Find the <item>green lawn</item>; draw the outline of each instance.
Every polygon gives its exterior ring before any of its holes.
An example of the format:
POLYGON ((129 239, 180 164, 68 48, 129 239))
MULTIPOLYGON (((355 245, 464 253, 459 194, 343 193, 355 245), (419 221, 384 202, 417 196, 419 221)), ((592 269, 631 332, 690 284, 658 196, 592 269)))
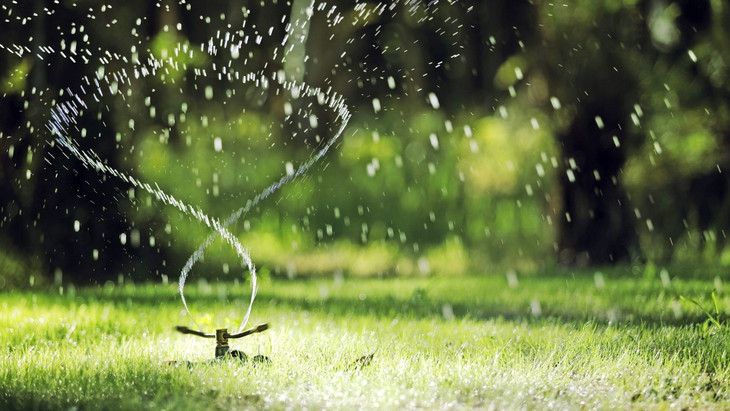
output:
MULTIPOLYGON (((730 409, 730 386, 727 353, 730 349, 730 335, 724 321, 730 302, 721 282, 711 275, 645 270, 616 269, 597 274, 593 271, 553 273, 533 276, 497 275, 413 278, 363 279, 263 280, 250 324, 269 322, 270 330, 232 342, 232 348, 271 357, 271 366, 212 361, 214 341, 174 332, 174 325, 194 326, 185 314, 174 285, 131 285, 0 294, 0 409, 117 408, 191 409, 214 408, 278 408, 393 409, 397 408, 660 409, 730 409), (701 308, 677 296, 693 298, 721 323, 711 323, 701 308), (356 368, 357 358, 373 353, 370 364, 356 368), (716 315, 711 293, 715 290, 720 314, 716 315)), ((200 325, 208 331, 226 326, 233 330, 246 307, 249 291, 246 285, 191 283, 185 291, 200 325)))

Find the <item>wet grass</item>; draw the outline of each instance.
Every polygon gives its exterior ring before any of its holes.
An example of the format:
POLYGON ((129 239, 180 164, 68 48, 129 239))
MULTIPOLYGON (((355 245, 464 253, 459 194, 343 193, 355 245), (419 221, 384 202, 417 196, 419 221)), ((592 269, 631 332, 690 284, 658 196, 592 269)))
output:
MULTIPOLYGON (((213 341, 173 332, 173 325, 193 325, 184 314, 174 285, 133 285, 10 293, 0 294, 0 409, 117 408, 193 409, 208 408, 384 408, 394 408, 663 409, 668 408, 723 409, 730 408, 730 384, 727 354, 730 341, 725 319, 730 303, 721 281, 684 272, 617 270, 602 272, 559 272, 530 276, 510 274, 449 277, 369 279, 326 278, 307 281, 270 280, 262 283, 251 323, 269 322, 271 330, 232 343, 232 348, 271 357, 271 366, 209 361, 213 356, 213 341), (711 295, 717 295, 718 316, 711 295), (705 307, 716 322, 693 302, 705 307), (373 360, 361 362, 357 359, 371 355, 373 360), (181 365, 169 365, 168 360, 179 360, 181 365)), ((248 300, 246 285, 191 283, 186 293, 201 326, 209 330, 224 326, 234 329, 248 300)))

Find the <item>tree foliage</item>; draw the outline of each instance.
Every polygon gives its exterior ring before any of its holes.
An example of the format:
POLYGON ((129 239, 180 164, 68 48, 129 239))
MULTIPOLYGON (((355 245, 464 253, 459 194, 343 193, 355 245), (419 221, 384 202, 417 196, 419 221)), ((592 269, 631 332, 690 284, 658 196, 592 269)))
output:
MULTIPOLYGON (((291 264, 300 255, 359 247, 383 250, 381 272, 427 272, 437 259, 465 259, 463 267, 491 264, 531 268, 552 264, 600 264, 624 261, 704 258, 730 264, 730 250, 724 245, 730 205, 729 167, 730 87, 728 83, 730 7, 718 0, 547 1, 445 2, 331 2, 343 20, 315 7, 310 16, 300 1, 186 4, 165 0, 155 2, 133 1, 107 8, 88 1, 48 5, 38 0, 29 8, 5 8, 0 66, 0 190, 0 240, 6 253, 42 263, 47 272, 100 281, 127 274, 144 280, 154 273, 172 275, 206 234, 206 229, 119 182, 111 182, 59 153, 44 128, 50 106, 85 77, 121 68, 91 64, 108 52, 136 58, 172 58, 186 68, 133 79, 135 94, 123 102, 109 99, 107 113, 88 112, 85 143, 113 166, 147 179, 220 218, 240 206, 334 134, 333 114, 287 95, 234 87, 225 81, 195 77, 194 71, 217 65, 244 72, 279 72, 344 95, 354 115, 343 141, 321 166, 244 219, 235 229, 240 238, 269 238, 251 246, 273 270, 286 271, 291 264), (176 46, 199 47, 215 36, 244 29, 254 38, 235 60, 223 55, 173 55, 176 46), (270 57, 293 34, 306 34, 306 42, 288 50, 290 60, 270 57), (42 59, 33 53, 13 54, 13 43, 33 49, 51 45, 58 51, 42 59), (311 127, 311 116, 292 120, 282 108, 288 103, 294 112, 310 110, 322 127, 311 127), (85 58, 68 59, 71 47, 84 50, 85 58), (136 241, 119 242, 122 234, 136 241)), ((230 256, 223 247, 210 249, 205 271, 228 271, 230 256)))

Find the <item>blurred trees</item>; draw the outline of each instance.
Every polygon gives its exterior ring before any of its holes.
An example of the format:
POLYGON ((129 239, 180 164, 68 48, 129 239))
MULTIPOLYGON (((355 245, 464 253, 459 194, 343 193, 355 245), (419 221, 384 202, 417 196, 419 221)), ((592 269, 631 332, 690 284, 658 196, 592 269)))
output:
MULTIPOLYGON (((173 275, 208 231, 123 184, 97 175, 52 147, 44 127, 52 100, 101 69, 96 63, 106 50, 139 58, 168 58, 178 44, 194 48, 223 33, 243 31, 253 38, 234 60, 227 52, 185 61, 188 69, 132 80, 135 93, 124 102, 104 101, 109 111, 85 113, 86 145, 115 167, 128 171, 222 218, 309 155, 336 131, 333 112, 274 90, 239 86, 220 79, 194 77, 194 70, 225 66, 239 72, 285 73, 291 78, 341 93, 350 105, 354 117, 339 147, 314 171, 247 216, 234 230, 252 248, 254 260, 281 271, 337 269, 318 258, 328 254, 343 264, 366 252, 376 273, 411 273, 445 270, 437 261, 463 261, 460 269, 488 264, 533 268, 551 263, 600 264, 646 258, 665 261, 696 255, 730 264, 730 252, 724 241, 730 213, 730 146, 730 86, 728 82, 730 6, 719 0, 508 1, 484 2, 329 2, 307 14, 303 1, 186 4, 175 1, 133 2, 108 8, 83 0, 75 4, 34 2, 34 8, 4 8, 2 45, 21 44, 33 50, 45 44, 57 50, 41 60, 32 52, 19 57, 9 49, 0 50, 0 136, 1 242, 6 253, 43 261, 48 272, 60 271, 78 279, 106 280, 125 273, 144 280, 154 273, 173 275), (207 100, 200 88, 207 86, 215 98, 207 100), (214 148, 215 138, 223 141, 224 151, 214 148), (313 115, 322 127, 310 127, 313 115)), ((210 249, 204 271, 227 273, 234 260, 224 246, 210 249)), ((115 61, 102 69, 108 73, 122 67, 115 61)))
POLYGON ((702 258, 727 264, 730 260, 725 241, 730 212, 730 198, 727 194, 729 181, 726 170, 729 165, 728 134, 730 127, 729 84, 727 80, 730 57, 728 50, 728 24, 730 20, 730 7, 723 1, 679 1, 674 3, 644 2, 642 10, 646 13, 650 37, 646 40, 655 48, 651 66, 641 67, 642 89, 649 90, 643 97, 653 114, 643 122, 646 135, 641 146, 629 160, 626 177, 634 200, 646 223, 641 227, 649 258, 659 260, 702 258))
MULTIPOLYGON (((31 7, 3 7, 7 16, 2 21, 3 42, 8 47, 14 44, 32 50, 51 45, 58 52, 45 54, 42 59, 32 52, 19 57, 6 49, 0 61, 3 97, 0 101, 0 109, 2 113, 0 146, 3 156, 1 162, 0 189, 3 193, 0 208, 2 213, 0 246, 9 254, 18 253, 18 258, 28 266, 37 266, 39 260, 44 269, 61 276, 64 271, 76 271, 78 279, 109 278, 118 274, 113 268, 130 261, 123 247, 110 247, 103 259, 92 258, 92 250, 114 240, 108 236, 130 227, 118 210, 119 204, 114 200, 120 188, 107 184, 102 184, 95 173, 62 156, 51 145, 46 133, 45 123, 49 117, 49 102, 63 98, 64 91, 78 88, 83 74, 90 75, 98 68, 84 63, 88 59, 98 58, 104 49, 114 51, 116 46, 110 41, 105 49, 94 48, 86 39, 108 39, 102 24, 110 20, 102 17, 97 25, 79 25, 85 19, 83 10, 57 6, 48 14, 47 1, 33 1, 31 7), (83 230, 74 230, 76 222, 83 225, 83 230), (98 204, 78 200, 93 198, 98 204)), ((110 142, 97 140, 92 143, 94 149, 108 159, 110 165, 117 166, 120 160, 110 142)), ((113 135, 113 128, 99 129, 89 128, 89 135, 113 135)), ((129 24, 131 10, 123 11, 115 18, 129 24)))
POLYGON ((635 69, 652 51, 642 44, 646 31, 641 14, 635 7, 620 7, 610 4, 597 4, 578 1, 571 5, 555 3, 543 5, 540 22, 543 53, 533 53, 536 74, 546 83, 546 89, 539 104, 547 111, 553 111, 555 136, 562 157, 558 171, 562 214, 557 215, 559 262, 565 264, 601 264, 630 259, 639 255, 639 245, 632 208, 626 194, 621 173, 628 154, 642 137, 631 120, 641 97, 638 74, 635 69))

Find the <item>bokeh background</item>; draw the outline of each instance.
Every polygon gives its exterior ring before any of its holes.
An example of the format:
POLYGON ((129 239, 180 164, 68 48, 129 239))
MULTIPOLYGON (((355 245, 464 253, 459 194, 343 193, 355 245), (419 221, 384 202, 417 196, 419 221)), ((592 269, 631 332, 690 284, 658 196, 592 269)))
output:
MULTIPOLYGON (((179 63, 181 69, 133 79, 130 98, 109 100, 104 116, 89 113, 81 145, 95 151, 109 164, 201 208, 213 217, 224 218, 312 154, 314 147, 335 136, 334 114, 319 111, 317 125, 305 118, 287 120, 280 107, 299 110, 300 100, 251 88, 243 89, 231 81, 192 76, 198 70, 225 65, 240 72, 283 73, 292 79, 332 90, 346 99, 352 117, 336 146, 304 177, 281 188, 231 227, 264 275, 287 277, 326 275, 382 276, 537 271, 563 266, 652 263, 728 267, 730 258, 726 237, 730 213, 730 3, 720 0, 520 1, 350 2, 266 1, 218 1, 192 2, 133 0, 122 2, 28 0, 21 3, 3 1, 0 17, 0 290, 58 282, 103 284, 108 281, 174 281, 188 257, 210 233, 210 229, 128 184, 99 174, 63 154, 46 127, 52 106, 92 77, 134 66, 116 58, 103 65, 106 53, 144 60, 146 55, 179 63), (240 56, 172 53, 184 45, 195 50, 226 31, 256 38, 240 50, 240 56), (204 83, 216 98, 203 94, 198 86, 204 83)), ((209 248, 194 277, 223 280, 245 279, 239 259, 221 240, 209 248)))

